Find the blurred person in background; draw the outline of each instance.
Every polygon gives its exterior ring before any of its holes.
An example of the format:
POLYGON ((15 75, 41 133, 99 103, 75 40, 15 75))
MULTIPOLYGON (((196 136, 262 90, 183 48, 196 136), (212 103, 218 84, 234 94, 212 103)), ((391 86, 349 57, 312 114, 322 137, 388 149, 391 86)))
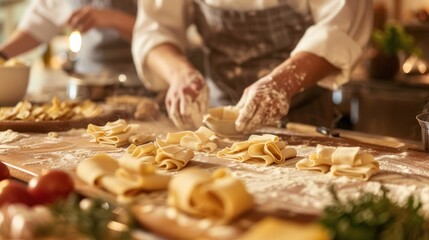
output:
POLYGON ((47 43, 55 36, 61 33, 65 28, 80 31, 82 35, 82 47, 76 57, 77 61, 74 70, 78 74, 97 74, 107 70, 114 73, 125 73, 136 76, 129 79, 135 79, 139 82, 132 59, 131 50, 131 43, 133 27, 135 22, 137 10, 137 2, 134 0, 32 0, 19 24, 16 31, 5 42, 0 45, 0 57, 6 59, 10 59, 33 49, 41 44, 47 43))
POLYGON ((333 117, 331 90, 335 89, 348 81, 352 69, 359 58, 371 32, 372 20, 372 0, 321 0, 315 1, 285 0, 139 0, 139 9, 133 36, 133 55, 137 70, 147 88, 155 91, 168 90, 165 102, 169 116, 179 128, 193 128, 201 124, 202 115, 207 111, 210 97, 212 106, 221 105, 235 105, 240 109, 236 125, 237 131, 250 131, 259 126, 274 122, 287 115, 292 120, 314 124, 330 124, 333 117), (186 32, 190 24, 195 24, 202 39, 205 56, 205 71, 203 76, 186 57, 184 53, 187 45, 186 32))

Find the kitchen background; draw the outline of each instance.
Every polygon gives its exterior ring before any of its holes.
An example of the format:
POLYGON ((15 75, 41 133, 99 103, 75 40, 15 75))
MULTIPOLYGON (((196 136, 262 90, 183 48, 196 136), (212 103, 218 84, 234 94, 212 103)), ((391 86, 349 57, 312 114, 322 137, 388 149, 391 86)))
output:
MULTIPOLYGON (((381 54, 377 50, 375 44, 369 44, 355 70, 352 75, 351 81, 333 94, 333 102, 337 105, 338 113, 341 117, 336 126, 341 128, 360 131, 373 134, 384 135, 414 140, 420 140, 420 128, 415 118, 418 113, 422 112, 425 104, 429 99, 429 68, 426 64, 429 60, 429 0, 374 0, 373 6, 374 16, 374 29, 385 31, 385 22, 394 23, 389 30, 403 30, 414 40, 412 46, 419 50, 415 56, 400 49, 396 52, 399 62, 397 72, 394 65, 389 65, 390 60, 379 59, 381 54)), ((68 36, 65 34, 54 39, 50 43, 22 57, 33 64, 32 77, 29 88, 29 92, 35 91, 39 88, 37 78, 42 78, 46 76, 40 69, 59 69, 62 63, 67 60, 68 42, 68 36), (34 73, 40 70, 40 74, 34 73)), ((11 33, 31 0, 0 0, 0 42, 4 41, 11 33)))

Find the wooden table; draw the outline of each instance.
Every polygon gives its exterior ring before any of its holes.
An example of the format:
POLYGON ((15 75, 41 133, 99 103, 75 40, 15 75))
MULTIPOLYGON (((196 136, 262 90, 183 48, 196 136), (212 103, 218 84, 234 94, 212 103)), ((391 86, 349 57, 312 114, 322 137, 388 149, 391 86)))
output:
MULTIPOLYGON (((331 203, 331 196, 328 189, 333 184, 337 185, 340 197, 354 196, 364 191, 378 191, 383 184, 391 190, 391 195, 399 200, 412 193, 424 200, 424 210, 429 211, 429 200, 426 196, 429 192, 429 154, 421 150, 419 143, 402 141, 395 139, 344 131, 340 131, 340 138, 329 137, 316 133, 314 127, 298 124, 289 124, 287 129, 269 128, 262 129, 258 132, 277 134, 298 151, 297 159, 287 160, 284 164, 267 166, 235 162, 219 159, 212 155, 198 153, 188 166, 198 166, 213 171, 220 167, 226 167, 246 184, 249 191, 254 197, 258 206, 228 225, 217 225, 206 220, 198 219, 179 213, 166 205, 167 192, 154 192, 140 194, 135 200, 131 208, 145 227, 158 234, 175 238, 199 237, 203 236, 213 239, 229 239, 237 237, 265 216, 274 216, 295 221, 307 222, 316 220, 325 206, 331 203), (344 177, 338 178, 313 172, 299 171, 295 168, 295 163, 312 152, 317 144, 337 146, 361 146, 363 150, 372 153, 380 164, 381 171, 367 182, 348 179, 344 177)), ((37 134, 31 133, 29 138, 25 138, 13 143, 0 145, 0 159, 13 169, 12 176, 26 181, 48 169, 55 168, 68 170, 73 173, 78 162, 99 152, 104 152, 114 157, 118 157, 125 154, 125 148, 118 148, 93 143, 83 128, 66 132, 60 132, 58 138, 51 138, 46 134, 37 134)), ((162 138, 166 133, 177 131, 168 119, 164 118, 154 122, 139 122, 141 132, 155 133, 162 138)), ((76 178, 78 192, 94 197, 100 197, 110 201, 116 201, 113 196, 103 191, 86 185, 76 178)), ((229 146, 235 140, 226 138, 219 138, 221 146, 229 146)))

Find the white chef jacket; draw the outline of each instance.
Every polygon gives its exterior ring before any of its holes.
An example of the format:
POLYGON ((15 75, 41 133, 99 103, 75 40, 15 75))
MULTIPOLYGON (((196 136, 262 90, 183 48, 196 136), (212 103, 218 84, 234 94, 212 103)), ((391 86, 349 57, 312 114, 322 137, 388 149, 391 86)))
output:
MULTIPOLYGON (((309 27, 292 52, 291 56, 301 52, 309 52, 324 58, 333 65, 341 70, 339 74, 333 74, 319 81, 320 86, 330 89, 335 89, 348 81, 352 69, 358 60, 369 38, 372 25, 372 0, 366 0, 235 0, 204 0, 209 4, 220 8, 244 11, 262 9, 275 6, 278 4, 286 2, 298 12, 304 15, 310 15, 314 23, 309 27)), ((139 0, 138 15, 134 29, 132 49, 134 61, 140 77, 148 88, 155 91, 163 90, 169 87, 163 79, 158 79, 145 67, 145 60, 148 53, 155 47, 164 43, 170 43, 175 45, 183 51, 187 46, 186 31, 191 22, 192 17, 192 0, 139 0)))
MULTIPOLYGON (((130 46, 122 46, 114 45, 106 51, 100 51, 96 49, 97 44, 108 44, 116 41, 120 41, 124 42, 117 31, 113 29, 91 29, 83 35, 82 47, 79 53, 75 71, 84 74, 94 74, 105 73, 109 71, 125 73, 129 75, 129 82, 133 84, 140 84, 140 81, 136 75, 133 62, 131 56, 130 46), (79 58, 79 56, 86 56, 79 58)), ((32 0, 17 28, 24 31, 42 43, 48 42, 62 30, 65 26, 67 21, 73 12, 86 3, 99 8, 111 8, 111 0, 32 0)), ((133 0, 122 2, 125 4, 133 0)))

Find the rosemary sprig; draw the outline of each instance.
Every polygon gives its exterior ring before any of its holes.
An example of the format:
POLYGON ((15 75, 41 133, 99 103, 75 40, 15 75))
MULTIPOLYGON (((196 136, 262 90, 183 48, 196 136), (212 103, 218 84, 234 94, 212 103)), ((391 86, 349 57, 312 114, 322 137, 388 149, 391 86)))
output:
POLYGON ((324 213, 320 219, 320 223, 330 229, 333 235, 333 239, 340 240, 344 239, 351 240, 369 240, 373 239, 390 240, 400 240, 429 239, 429 232, 426 220, 421 214, 422 203, 411 195, 407 200, 406 204, 402 206, 392 201, 388 196, 388 190, 382 187, 382 194, 378 195, 371 193, 365 193, 360 197, 354 200, 341 201, 338 196, 334 186, 331 186, 330 190, 334 200, 333 204, 325 208, 324 213))

